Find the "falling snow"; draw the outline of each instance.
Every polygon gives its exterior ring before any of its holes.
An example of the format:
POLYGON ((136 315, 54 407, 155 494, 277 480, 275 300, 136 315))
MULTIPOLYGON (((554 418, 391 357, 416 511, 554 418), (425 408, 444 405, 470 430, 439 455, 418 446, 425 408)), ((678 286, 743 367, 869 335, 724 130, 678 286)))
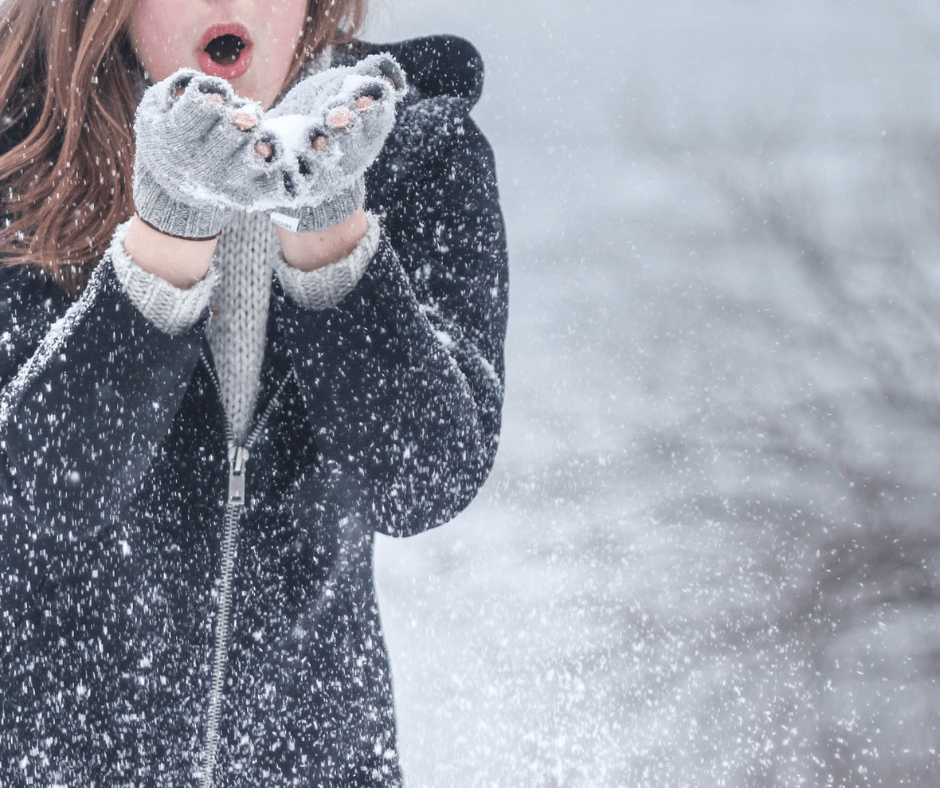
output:
MULTIPOLYGON (((398 748, 389 742, 387 706, 365 700, 352 728, 377 775, 401 758, 408 788, 612 788, 813 786, 926 788, 940 784, 937 674, 940 468, 940 132, 940 14, 920 0, 744 3, 671 0, 654 4, 398 1, 377 9, 371 37, 386 41, 445 29, 477 43, 488 67, 485 97, 474 113, 496 149, 513 269, 506 408, 500 453, 485 491, 456 522, 412 539, 378 541, 376 575, 398 712, 398 748)), ((198 751, 212 634, 205 612, 220 599, 205 533, 174 512, 218 516, 225 507, 188 483, 200 474, 224 489, 226 446, 205 428, 212 380, 190 351, 165 361, 160 400, 180 403, 189 380, 187 421, 177 427, 205 443, 192 469, 175 466, 171 448, 148 443, 167 411, 111 370, 136 367, 154 329, 125 307, 104 267, 79 306, 55 324, 56 298, 0 336, 6 366, 47 337, 0 398, 0 424, 19 408, 34 421, 9 430, 10 440, 48 436, 29 464, 7 470, 23 499, 89 531, 3 532, 3 549, 20 561, 0 615, 20 639, 0 644, 0 654, 15 654, 17 693, 46 686, 45 700, 66 711, 74 740, 124 767, 156 740, 139 735, 144 704, 117 711, 101 706, 93 676, 62 686, 54 672, 125 657, 123 696, 162 701, 181 712, 158 722, 171 748, 198 751), (64 570, 81 589, 82 637, 52 639, 48 672, 21 645, 33 630, 69 626, 25 613, 38 592, 57 597, 49 578, 28 573, 72 543, 92 545, 64 570), (58 389, 36 377, 69 364, 90 314, 98 322, 95 349, 107 363, 100 385, 58 389), (62 414, 45 407, 53 398, 97 413, 118 439, 71 445, 62 414), (146 473, 142 458, 154 458, 167 495, 129 497, 146 473), (199 659, 177 658, 178 641, 141 621, 169 622, 198 645, 199 659), (91 740, 113 715, 124 727, 121 742, 91 740), (98 514, 126 506, 139 528, 98 514), (57 462, 67 449, 89 461, 81 470, 57 462), (146 632, 132 647, 116 623, 146 632), (95 490, 93 511, 74 491, 95 490)), ((270 556, 257 529, 244 535, 245 572, 236 600, 245 617, 232 659, 273 652, 268 673, 239 672, 242 691, 226 718, 224 762, 234 771, 257 762, 255 747, 307 768, 294 734, 310 719, 329 732, 345 686, 385 695, 385 668, 369 670, 382 638, 372 615, 342 665, 343 681, 316 676, 291 698, 305 714, 284 715, 277 682, 309 672, 298 643, 336 649, 344 630, 321 626, 325 610, 360 604, 330 571, 346 562, 367 575, 355 588, 368 596, 370 534, 337 491, 327 506, 334 539, 317 542, 259 493, 253 516, 270 518, 282 547, 270 556), (319 605, 283 628, 262 610, 290 604, 297 589, 281 582, 274 566, 305 567, 292 575, 317 586, 319 605)), ((466 395, 466 374, 484 393, 498 389, 501 375, 434 303, 414 310, 413 330, 433 345, 454 401, 466 395)), ((369 431, 368 396, 405 368, 373 370, 369 392, 347 391, 341 373, 324 382, 311 362, 298 367, 307 391, 335 383, 359 421, 322 413, 316 436, 328 449, 336 431, 369 431)), ((419 466, 447 496, 464 500, 458 452, 423 459, 420 441, 394 435, 394 461, 419 466)), ((262 435, 259 484, 289 503, 313 485, 296 464, 281 468, 262 435)), ((285 436, 310 413, 294 386, 270 429, 285 436)), ((5 769, 50 775, 50 754, 39 739, 5 769)), ((392 475, 380 507, 389 532, 398 533, 397 506, 412 491, 392 475)), ((445 100, 414 112, 416 141, 450 120, 445 100)), ((450 237, 432 222, 426 227, 426 257, 449 253, 450 237)), ((291 340, 310 350, 334 324, 304 335, 295 314, 291 340)), ((24 730, 47 723, 7 703, 0 710, 24 730)), ((390 330, 354 334, 361 346, 390 341, 390 330)), ((434 419, 436 399, 415 417, 434 419)), ((414 265, 419 285, 435 275, 414 265)), ((479 425, 468 417, 466 444, 479 425)))

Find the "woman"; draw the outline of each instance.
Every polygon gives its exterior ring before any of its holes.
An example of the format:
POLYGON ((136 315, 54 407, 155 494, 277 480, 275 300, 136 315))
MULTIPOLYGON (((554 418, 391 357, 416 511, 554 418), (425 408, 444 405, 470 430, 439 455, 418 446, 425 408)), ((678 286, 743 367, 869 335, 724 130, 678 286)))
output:
POLYGON ((3 7, 1 93, 6 107, 0 173, 6 225, 0 236, 6 267, 0 270, 0 698, 0 785, 400 786, 389 673, 372 582, 372 533, 411 535, 449 520, 472 499, 492 465, 499 430, 507 288, 505 242, 490 148, 467 114, 479 96, 483 72, 476 51, 459 39, 437 37, 378 48, 351 38, 365 11, 362 3, 146 0, 8 0, 3 7))

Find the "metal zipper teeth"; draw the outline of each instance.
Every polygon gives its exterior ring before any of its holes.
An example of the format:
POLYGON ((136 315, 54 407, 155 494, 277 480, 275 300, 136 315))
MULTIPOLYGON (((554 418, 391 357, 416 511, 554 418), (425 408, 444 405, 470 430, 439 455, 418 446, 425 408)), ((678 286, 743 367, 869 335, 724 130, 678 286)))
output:
MULTIPOLYGON (((246 464, 252 447, 259 437, 272 413, 287 382, 293 373, 292 369, 283 379, 247 438, 244 446, 237 446, 223 403, 223 416, 229 453, 229 484, 222 545, 222 576, 220 582, 220 594, 212 668, 212 677, 209 702, 206 744, 203 760, 202 788, 212 788, 215 764, 218 752, 220 716, 224 679, 228 661, 228 651, 231 621, 232 584, 237 553, 237 542, 240 513, 246 500, 245 489, 246 464)), ((221 401, 222 391, 217 375, 208 360, 203 349, 201 356, 221 401)))

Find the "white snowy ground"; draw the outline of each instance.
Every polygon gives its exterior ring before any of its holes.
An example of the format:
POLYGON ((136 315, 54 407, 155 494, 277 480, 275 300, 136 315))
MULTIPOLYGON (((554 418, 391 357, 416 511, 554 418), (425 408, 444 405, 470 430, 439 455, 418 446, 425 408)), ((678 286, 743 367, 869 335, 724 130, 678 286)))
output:
POLYGON ((380 540, 377 576, 398 698, 401 750, 408 788, 564 787, 940 786, 940 125, 940 10, 925 0, 662 0, 542 0, 385 0, 369 32, 375 41, 443 31, 465 35, 482 50, 488 69, 485 97, 475 114, 496 148, 511 245, 512 290, 505 425, 497 468, 482 495, 455 523, 408 541, 380 540))

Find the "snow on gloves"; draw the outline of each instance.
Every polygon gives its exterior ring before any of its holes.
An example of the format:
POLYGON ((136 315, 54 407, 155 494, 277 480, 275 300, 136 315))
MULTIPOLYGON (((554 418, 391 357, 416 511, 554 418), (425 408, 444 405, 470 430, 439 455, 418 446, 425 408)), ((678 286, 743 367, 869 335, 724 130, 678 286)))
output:
POLYGON ((363 204, 365 171, 378 155, 394 122, 396 104, 405 94, 405 79, 398 64, 388 55, 371 55, 354 66, 329 69, 301 81, 291 89, 277 107, 264 114, 259 104, 237 97, 226 81, 189 69, 182 69, 146 91, 135 118, 136 153, 134 173, 134 201, 140 218, 165 234, 193 239, 216 236, 240 211, 266 211, 275 222, 296 232, 320 231, 343 221, 363 204))

